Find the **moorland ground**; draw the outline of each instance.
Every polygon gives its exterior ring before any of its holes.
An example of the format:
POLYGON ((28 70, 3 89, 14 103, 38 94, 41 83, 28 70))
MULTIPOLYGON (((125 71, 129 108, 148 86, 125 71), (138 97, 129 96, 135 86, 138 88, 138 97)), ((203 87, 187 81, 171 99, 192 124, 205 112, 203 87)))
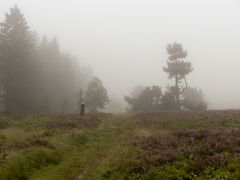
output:
POLYGON ((188 112, 168 112, 142 113, 115 115, 99 113, 82 117, 75 115, 54 115, 50 116, 42 115, 1 115, 0 122, 0 176, 2 180, 25 179, 40 179, 44 180, 51 179, 142 179, 240 179, 240 111, 234 110, 226 111, 188 112))

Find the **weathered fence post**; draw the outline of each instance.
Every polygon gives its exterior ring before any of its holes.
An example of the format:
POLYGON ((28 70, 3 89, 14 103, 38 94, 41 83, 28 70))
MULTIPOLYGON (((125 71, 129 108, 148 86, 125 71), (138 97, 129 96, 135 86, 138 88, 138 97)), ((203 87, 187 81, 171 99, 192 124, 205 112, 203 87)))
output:
POLYGON ((80 116, 84 116, 85 114, 85 104, 84 101, 81 105, 80 112, 80 116))

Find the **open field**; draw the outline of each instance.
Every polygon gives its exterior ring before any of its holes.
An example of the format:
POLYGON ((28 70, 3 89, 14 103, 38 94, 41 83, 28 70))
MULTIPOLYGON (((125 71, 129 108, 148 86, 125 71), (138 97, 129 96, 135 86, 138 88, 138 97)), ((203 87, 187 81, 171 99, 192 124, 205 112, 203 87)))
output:
POLYGON ((240 111, 227 111, 189 112, 172 112, 146 113, 115 115, 107 114, 88 115, 82 118, 75 115, 47 116, 40 115, 38 116, 34 115, 14 116, 2 115, 0 121, 0 180, 28 179, 57 180, 66 179, 184 179, 240 179, 240 111))

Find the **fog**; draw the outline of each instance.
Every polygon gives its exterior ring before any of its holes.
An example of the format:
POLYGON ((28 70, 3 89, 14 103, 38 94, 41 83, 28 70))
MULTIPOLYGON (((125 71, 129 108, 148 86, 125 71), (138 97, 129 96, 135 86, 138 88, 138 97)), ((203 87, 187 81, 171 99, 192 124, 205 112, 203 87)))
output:
POLYGON ((167 55, 165 47, 168 43, 179 42, 188 52, 187 60, 191 62, 194 69, 191 74, 187 77, 190 86, 201 88, 209 104, 209 109, 223 109, 240 108, 240 48, 239 44, 240 40, 240 3, 236 0, 149 0, 58 0, 43 0, 39 1, 21 0, 2 0, 0 3, 0 20, 4 20, 4 13, 9 12, 9 8, 17 4, 24 14, 29 26, 41 36, 45 35, 51 38, 56 36, 63 51, 67 51, 74 55, 82 65, 91 67, 94 74, 100 78, 108 91, 110 98, 117 99, 124 103, 124 95, 130 94, 131 90, 138 85, 146 86, 155 84, 163 87, 171 83, 168 79, 167 74, 163 72, 162 67, 166 65, 167 55))

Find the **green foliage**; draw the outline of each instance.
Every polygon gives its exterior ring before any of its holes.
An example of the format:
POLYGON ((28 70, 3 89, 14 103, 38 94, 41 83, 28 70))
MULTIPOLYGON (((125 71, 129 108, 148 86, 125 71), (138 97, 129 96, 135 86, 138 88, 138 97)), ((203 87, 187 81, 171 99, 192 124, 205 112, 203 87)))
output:
POLYGON ((181 95, 187 87, 186 75, 187 75, 193 70, 190 62, 187 62, 183 60, 183 59, 187 57, 187 51, 184 51, 181 44, 177 43, 173 43, 175 44, 169 44, 166 49, 169 56, 168 59, 167 63, 167 67, 164 67, 163 70, 169 75, 169 79, 170 79, 174 78, 175 82, 175 86, 174 84, 175 90, 175 94, 174 92, 175 100, 178 108, 179 110, 181 106, 180 101, 180 97, 181 95), (184 80, 185 86, 185 87, 181 85, 181 81, 184 80))
POLYGON ((102 179, 106 178, 111 179, 160 179, 164 177, 164 179, 193 179, 226 178, 233 179, 240 176, 238 175, 239 169, 239 162, 237 149, 240 136, 239 130, 234 130, 230 131, 224 130, 192 130, 190 131, 178 131, 164 135, 144 137, 138 137, 133 140, 133 148, 129 145, 123 148, 134 149, 134 151, 126 151, 122 154, 118 153, 116 159, 115 157, 106 169, 105 167, 105 173, 102 174, 102 179))
POLYGON ((177 110, 179 108, 177 103, 176 100, 176 88, 173 86, 169 87, 168 87, 166 92, 164 92, 164 93, 161 100, 162 110, 177 110))
POLYGON ((195 179, 239 179, 240 169, 239 145, 240 141, 240 130, 236 128, 240 123, 239 119, 240 111, 206 111, 192 112, 188 111, 182 112, 177 111, 171 112, 127 114, 115 116, 107 114, 96 114, 87 116, 83 118, 75 115, 47 116, 17 116, 9 118, 9 126, 1 130, 0 143, 0 173, 1 179, 42 179, 46 180, 51 179, 73 179, 77 178, 90 179, 195 179))
POLYGON ((43 132, 43 136, 49 136, 47 137, 53 136, 56 132, 54 129, 48 128, 43 132))
POLYGON ((28 113, 33 111, 34 99, 35 76, 33 72, 35 71, 35 63, 31 56, 31 52, 34 48, 34 42, 32 34, 23 15, 20 11, 20 9, 16 6, 10 9, 10 13, 6 13, 4 21, 0 25, 0 46, 1 52, 0 56, 1 68, 1 85, 3 85, 4 92, 3 95, 3 100, 5 111, 12 113, 28 113))
POLYGON ((89 82, 86 93, 85 98, 86 107, 88 108, 90 112, 96 112, 102 109, 104 109, 106 104, 110 101, 107 94, 107 90, 105 88, 102 84, 101 80, 96 77, 95 77, 89 82))
POLYGON ((0 135, 0 143, 5 141, 7 139, 5 135, 1 134, 0 135))
POLYGON ((73 134, 71 141, 71 143, 77 146, 83 145, 88 142, 88 137, 86 135, 82 134, 73 134))
POLYGON ((61 52, 56 38, 49 40, 45 37, 40 41, 36 38, 28 25, 26 20, 18 7, 14 6, 9 13, 6 13, 5 18, 0 24, 0 98, 1 110, 12 114, 21 113, 39 113, 43 114, 58 113, 69 113, 76 112, 76 109, 75 94, 80 87, 85 88, 91 76, 92 78, 91 71, 85 68, 80 68, 77 60, 69 54, 61 52))
POLYGON ((3 129, 9 126, 9 120, 7 118, 1 117, 0 120, 0 129, 3 129))
POLYGON ((166 48, 167 52, 169 55, 169 60, 171 61, 175 61, 179 59, 182 59, 187 57, 187 51, 184 51, 181 44, 177 43, 173 43, 175 44, 168 44, 166 48))
POLYGON ((183 105, 186 109, 191 110, 206 110, 207 108, 207 102, 204 100, 202 91, 197 89, 197 88, 188 87, 183 93, 183 99, 184 97, 183 104, 183 105))
POLYGON ((26 151, 20 156, 12 159, 2 167, 0 169, 0 175, 1 179, 5 180, 24 179, 29 179, 30 175, 32 174, 34 170, 40 169, 45 166, 47 166, 50 164, 58 164, 61 160, 61 154, 56 151, 51 150, 43 148, 31 148, 26 151))
POLYGON ((141 174, 144 174, 145 162, 139 157, 140 151, 140 149, 132 146, 125 147, 127 146, 122 146, 116 148, 113 155, 109 158, 107 160, 105 163, 98 167, 97 172, 92 178, 95 179, 136 179, 136 178, 141 176, 141 174))
POLYGON ((154 86, 150 87, 146 87, 135 97, 133 97, 125 96, 125 100, 131 107, 130 106, 130 111, 151 111, 159 111, 161 107, 161 102, 162 94, 161 87, 157 86, 154 86))
POLYGON ((180 81, 180 80, 186 78, 184 77, 192 71, 191 63, 189 62, 185 62, 181 59, 183 59, 187 57, 187 51, 184 51, 181 44, 177 43, 173 43, 175 44, 168 44, 167 48, 166 49, 169 56, 168 58, 169 60, 167 63, 167 67, 165 67, 163 68, 165 72, 166 72, 169 74, 169 78, 176 78, 177 75, 177 80, 180 81))
MULTIPOLYGON (((163 94, 160 86, 153 86, 151 87, 145 87, 134 96, 125 96, 125 100, 130 106, 129 111, 136 112, 152 112, 170 110, 170 111, 174 110, 178 110, 178 104, 176 100, 176 96, 178 92, 178 91, 175 86, 171 86, 167 88, 167 89, 163 94)), ((192 110, 206 110, 207 108, 207 104, 203 97, 203 95, 201 91, 195 88, 188 87, 183 93, 183 99, 181 104, 183 109, 192 110)))

